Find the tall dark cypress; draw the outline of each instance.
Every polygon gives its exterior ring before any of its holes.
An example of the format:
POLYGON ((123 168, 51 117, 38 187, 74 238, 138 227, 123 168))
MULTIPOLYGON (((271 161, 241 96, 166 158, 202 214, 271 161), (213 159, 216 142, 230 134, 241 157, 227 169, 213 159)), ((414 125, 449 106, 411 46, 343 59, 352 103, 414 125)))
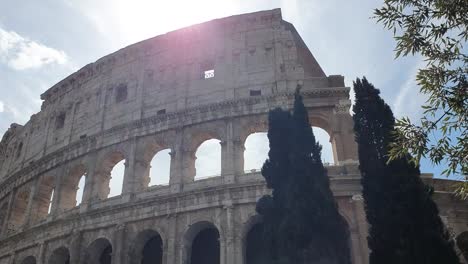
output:
POLYGON ((263 197, 257 204, 257 211, 264 216, 264 226, 269 239, 265 239, 271 248, 273 263, 305 263, 318 262, 342 264, 350 264, 349 233, 345 221, 338 211, 337 206, 330 188, 328 176, 321 160, 321 145, 316 141, 309 122, 307 111, 297 89, 292 116, 289 112, 280 109, 276 109, 270 112, 268 137, 270 141, 270 148, 269 157, 262 169, 262 173, 266 180, 269 188, 273 189, 272 196, 263 197))
POLYGON ((437 207, 431 198, 432 189, 421 181, 419 169, 409 162, 409 158, 402 158, 388 163, 388 148, 392 138, 395 120, 392 111, 379 95, 379 91, 363 77, 362 81, 358 78, 354 83, 354 88, 356 99, 353 109, 354 128, 358 145, 358 150, 366 214, 369 225, 369 231, 368 244, 371 251, 370 256, 370 264, 419 264, 455 264, 459 262, 448 233, 445 228, 439 216, 437 207))

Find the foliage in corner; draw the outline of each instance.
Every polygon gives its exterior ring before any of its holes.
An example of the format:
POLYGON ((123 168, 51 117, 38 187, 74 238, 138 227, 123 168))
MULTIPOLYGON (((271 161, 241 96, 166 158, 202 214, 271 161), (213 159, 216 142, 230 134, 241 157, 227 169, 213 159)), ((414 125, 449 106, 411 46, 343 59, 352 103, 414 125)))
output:
POLYGON ((422 119, 415 122, 405 118, 396 121, 396 137, 389 154, 390 160, 403 157, 408 153, 412 154, 412 159, 417 165, 422 157, 427 157, 435 164, 447 163, 447 169, 442 173, 448 175, 455 174, 464 176, 465 182, 460 183, 457 193, 464 198, 468 198, 468 59, 466 46, 468 37, 468 1, 464 0, 385 0, 383 7, 374 10, 375 18, 388 29, 392 30, 396 43, 395 53, 397 58, 417 54, 422 55, 426 62, 426 67, 419 69, 416 79, 421 93, 428 97, 423 109, 422 119))

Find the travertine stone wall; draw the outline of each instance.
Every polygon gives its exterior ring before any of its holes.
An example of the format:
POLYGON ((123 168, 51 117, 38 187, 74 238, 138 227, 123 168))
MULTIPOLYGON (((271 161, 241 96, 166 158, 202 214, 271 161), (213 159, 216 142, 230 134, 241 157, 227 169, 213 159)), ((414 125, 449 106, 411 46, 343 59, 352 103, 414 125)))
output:
MULTIPOLYGON (((267 131, 267 111, 276 107, 291 108, 295 89, 300 86, 313 125, 329 132, 335 163, 328 170, 337 203, 350 228, 353 263, 367 263, 366 222, 360 197, 360 177, 357 165, 357 154, 349 111, 349 88, 345 87, 342 76, 326 76, 292 25, 282 19, 280 10, 276 9, 220 19, 182 29, 131 45, 82 68, 42 94, 43 106, 25 125, 12 124, 0 143, 0 263, 65 263, 69 257, 71 263, 96 263, 100 253, 112 246, 112 263, 139 263, 143 246, 151 236, 159 235, 163 244, 163 263, 188 263, 193 238, 204 228, 216 228, 219 234, 221 264, 245 263, 246 237, 252 227, 261 221, 255 211, 255 201, 268 191, 260 174, 244 172, 244 143, 250 133, 267 131), (221 141, 221 176, 195 181, 195 151, 203 141, 214 138, 221 141), (170 185, 149 187, 149 166, 153 156, 162 149, 171 149, 170 185), (125 158, 125 169, 122 195, 107 199, 111 167, 125 158), (78 181, 85 174, 86 178, 82 203, 75 207, 78 181), (204 79, 205 70, 214 70, 214 78, 204 79), (50 213, 48 209, 51 190, 54 190, 50 213)), ((435 186, 444 186, 437 194, 443 216, 455 236, 467 229, 468 205, 455 199, 444 181, 434 181, 435 186)))

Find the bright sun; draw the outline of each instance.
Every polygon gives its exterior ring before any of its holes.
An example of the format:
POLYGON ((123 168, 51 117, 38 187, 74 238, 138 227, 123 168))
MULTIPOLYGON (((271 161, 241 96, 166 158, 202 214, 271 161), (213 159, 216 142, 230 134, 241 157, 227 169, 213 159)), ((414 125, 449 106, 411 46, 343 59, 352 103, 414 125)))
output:
POLYGON ((237 5, 233 1, 205 0, 199 0, 195 1, 191 0, 170 0, 158 1, 138 0, 132 1, 118 0, 113 2, 110 6, 112 15, 118 22, 118 26, 123 34, 131 41, 137 41, 141 40, 194 24, 229 15, 233 10, 237 9, 237 5))

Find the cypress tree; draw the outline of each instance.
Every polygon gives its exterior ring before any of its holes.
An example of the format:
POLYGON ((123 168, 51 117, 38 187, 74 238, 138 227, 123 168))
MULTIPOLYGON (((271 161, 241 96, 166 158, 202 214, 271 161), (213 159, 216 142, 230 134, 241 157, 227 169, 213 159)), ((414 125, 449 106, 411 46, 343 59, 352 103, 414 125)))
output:
POLYGON ((294 107, 292 115, 287 111, 276 109, 269 113, 269 125, 268 136, 270 143, 269 156, 262 169, 262 174, 265 178, 268 187, 272 189, 272 196, 266 196, 260 199, 257 204, 257 211, 263 216, 266 239, 266 244, 272 253, 272 263, 309 263, 314 262, 344 264, 350 263, 349 242, 349 232, 345 221, 339 212, 329 185, 329 180, 321 159, 321 146, 316 140, 309 122, 307 111, 304 105, 298 89, 295 95, 294 107))
POLYGON ((411 264, 450 264, 460 263, 453 247, 453 243, 439 216, 437 207, 431 197, 433 190, 421 181, 419 168, 410 163, 407 157, 388 162, 387 153, 394 134, 394 117, 390 108, 379 95, 379 91, 363 77, 362 81, 358 78, 353 84, 356 97, 354 108, 354 128, 358 145, 359 165, 362 177, 363 194, 369 229, 368 245, 371 251, 370 256, 370 264, 411 264))

